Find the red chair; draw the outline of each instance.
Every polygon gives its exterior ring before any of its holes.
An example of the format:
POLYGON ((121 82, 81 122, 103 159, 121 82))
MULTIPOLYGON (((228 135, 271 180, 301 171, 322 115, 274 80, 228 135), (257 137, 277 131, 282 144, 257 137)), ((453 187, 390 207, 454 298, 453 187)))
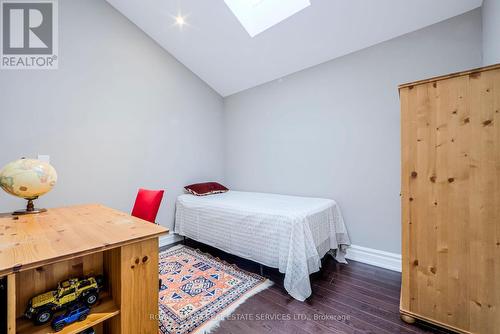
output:
MULTIPOLYGON (((149 190, 140 188, 138 192, 134 206, 131 215, 138 218, 154 223, 164 194, 164 190, 149 190)), ((159 279, 159 290, 161 290, 163 280, 159 279)))
POLYGON ((131 215, 136 217, 150 222, 155 224, 156 217, 164 194, 164 190, 149 190, 140 188, 138 192, 134 206, 131 215))

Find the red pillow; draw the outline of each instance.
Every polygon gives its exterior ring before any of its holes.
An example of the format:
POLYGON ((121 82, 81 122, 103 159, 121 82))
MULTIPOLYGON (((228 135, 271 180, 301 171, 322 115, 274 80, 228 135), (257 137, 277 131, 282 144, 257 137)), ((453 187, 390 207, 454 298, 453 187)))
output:
POLYGON ((185 187, 185 190, 194 195, 198 196, 202 196, 214 194, 227 192, 229 189, 222 185, 216 182, 207 182, 205 183, 201 183, 189 185, 185 187))

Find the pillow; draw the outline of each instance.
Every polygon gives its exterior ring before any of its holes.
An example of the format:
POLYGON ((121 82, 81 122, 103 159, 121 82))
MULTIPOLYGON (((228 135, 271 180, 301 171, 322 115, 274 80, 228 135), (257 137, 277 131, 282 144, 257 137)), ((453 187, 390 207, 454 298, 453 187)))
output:
POLYGON ((185 187, 185 190, 190 193, 196 196, 204 196, 214 194, 227 192, 229 189, 222 185, 216 182, 207 182, 205 183, 201 183, 189 185, 185 187))

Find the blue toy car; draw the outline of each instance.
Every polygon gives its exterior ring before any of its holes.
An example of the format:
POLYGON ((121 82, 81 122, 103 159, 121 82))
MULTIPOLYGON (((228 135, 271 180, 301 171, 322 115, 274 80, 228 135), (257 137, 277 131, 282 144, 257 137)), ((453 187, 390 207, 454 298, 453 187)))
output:
POLYGON ((85 320, 90 312, 90 308, 85 305, 77 305, 76 307, 69 309, 63 314, 55 317, 51 323, 52 327, 56 332, 62 330, 65 326, 77 321, 81 321, 85 320))

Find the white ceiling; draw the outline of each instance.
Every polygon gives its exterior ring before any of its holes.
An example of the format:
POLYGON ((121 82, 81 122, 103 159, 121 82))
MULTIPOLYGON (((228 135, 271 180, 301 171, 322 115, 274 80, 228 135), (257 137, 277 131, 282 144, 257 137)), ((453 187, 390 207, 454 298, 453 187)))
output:
MULTIPOLYGON (((481 6, 483 0, 311 0, 311 5, 290 18, 251 38, 226 5, 223 0, 107 0, 115 7, 221 95, 226 96, 284 76, 387 40, 463 13, 481 6), (182 29, 174 24, 174 17, 179 13, 183 14, 187 23, 182 29)), ((263 0, 268 1, 286 1, 282 0, 263 0)))

